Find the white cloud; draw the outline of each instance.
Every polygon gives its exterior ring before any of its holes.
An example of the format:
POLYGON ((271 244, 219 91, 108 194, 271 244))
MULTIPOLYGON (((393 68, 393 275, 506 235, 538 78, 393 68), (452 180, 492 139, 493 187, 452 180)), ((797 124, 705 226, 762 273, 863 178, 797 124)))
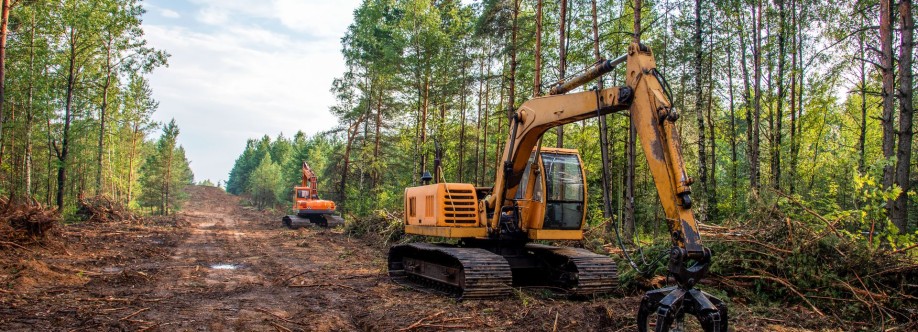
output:
MULTIPOLYGON (((241 152, 247 139, 269 135, 273 137, 282 132, 288 137, 300 130, 310 134, 334 128, 337 122, 327 109, 336 102, 329 89, 333 79, 345 70, 339 51, 340 39, 351 19, 351 8, 342 16, 326 18, 328 30, 307 36, 288 31, 277 31, 280 25, 270 28, 254 23, 250 16, 279 17, 278 7, 254 8, 250 12, 241 11, 251 1, 234 1, 194 0, 202 6, 198 8, 187 8, 181 17, 192 17, 199 22, 210 24, 207 28, 194 24, 176 25, 172 21, 144 23, 147 36, 151 44, 170 53, 169 67, 156 70, 152 75, 151 82, 155 98, 161 102, 155 117, 157 121, 167 121, 174 116, 181 130, 180 142, 185 148, 197 179, 226 180, 235 159, 241 152)), ((291 17, 297 29, 309 29, 309 23, 299 23, 291 17)))
POLYGON ((168 18, 180 18, 181 16, 179 13, 173 10, 165 8, 164 8, 160 10, 160 15, 161 15, 168 18))
POLYGON ((229 13, 225 10, 221 8, 217 7, 206 7, 199 10, 197 16, 197 20, 203 23, 214 25, 221 25, 227 22, 229 17, 229 13))
POLYGON ((274 10, 273 14, 279 19, 283 25, 293 30, 301 32, 309 32, 321 36, 338 36, 338 32, 344 31, 351 20, 343 21, 339 17, 352 17, 352 12, 356 6, 351 6, 334 1, 322 1, 276 0, 274 3, 274 10))

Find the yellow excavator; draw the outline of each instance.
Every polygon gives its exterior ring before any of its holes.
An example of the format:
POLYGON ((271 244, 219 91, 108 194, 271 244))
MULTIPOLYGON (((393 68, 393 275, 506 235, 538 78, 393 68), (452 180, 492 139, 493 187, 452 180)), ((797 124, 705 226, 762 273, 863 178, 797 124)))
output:
MULTIPOLYGON (((672 105, 668 86, 656 66, 651 48, 639 43, 631 43, 627 54, 613 60, 601 61, 582 74, 552 87, 550 95, 528 100, 512 115, 510 131, 493 187, 482 188, 463 183, 436 183, 405 189, 404 233, 433 237, 454 239, 455 244, 435 243, 409 243, 391 247, 388 256, 388 272, 393 281, 413 287, 437 291, 462 299, 490 298, 508 296, 514 286, 534 285, 562 289, 573 295, 591 295, 609 292, 617 287, 616 263, 612 258, 582 249, 535 244, 537 240, 582 240, 588 196, 582 162, 577 150, 542 147, 539 143, 543 134, 552 127, 616 112, 626 112, 632 119, 653 177, 666 218, 672 245, 667 269, 678 285, 648 292, 642 299, 638 315, 638 330, 645 331, 652 326, 657 331, 667 331, 673 326, 680 326, 686 314, 697 317, 705 331, 727 331, 727 308, 722 301, 693 287, 706 275, 711 262, 711 251, 702 246, 697 224, 691 209, 691 180, 684 168, 678 133, 674 124, 679 115, 672 105), (626 63, 626 86, 565 94, 611 71, 620 63, 626 63)), ((432 177, 426 174, 422 179, 428 184, 432 177)), ((434 160, 435 174, 440 164, 434 160)))
POLYGON ((287 215, 282 218, 282 223, 289 228, 294 229, 308 225, 311 223, 324 227, 332 227, 343 224, 343 219, 339 216, 335 215, 336 210, 336 206, 333 201, 320 199, 318 192, 318 183, 316 174, 312 171, 308 164, 304 160, 301 170, 301 181, 300 185, 294 187, 293 205, 292 209, 297 213, 294 215, 287 215))

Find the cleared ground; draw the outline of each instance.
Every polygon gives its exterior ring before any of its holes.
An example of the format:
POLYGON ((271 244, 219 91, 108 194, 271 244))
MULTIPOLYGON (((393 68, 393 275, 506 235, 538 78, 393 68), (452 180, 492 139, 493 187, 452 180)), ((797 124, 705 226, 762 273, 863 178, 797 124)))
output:
MULTIPOLYGON (((0 251, 0 330, 76 330, 197 331, 201 330, 272 331, 393 331, 482 330, 513 331, 635 331, 634 319, 640 297, 609 297, 585 301, 571 301, 542 290, 525 289, 505 300, 460 302, 407 289, 389 282, 385 274, 385 245, 347 236, 340 231, 314 228, 282 229, 278 215, 266 214, 241 207, 239 199, 213 187, 189 187, 190 201, 173 220, 161 220, 154 225, 135 225, 123 223, 87 223, 62 227, 58 239, 42 247, 0 251)), ((799 330, 785 326, 814 323, 803 308, 775 309, 773 314, 755 313, 739 305, 731 306, 731 322, 737 331, 799 330)))

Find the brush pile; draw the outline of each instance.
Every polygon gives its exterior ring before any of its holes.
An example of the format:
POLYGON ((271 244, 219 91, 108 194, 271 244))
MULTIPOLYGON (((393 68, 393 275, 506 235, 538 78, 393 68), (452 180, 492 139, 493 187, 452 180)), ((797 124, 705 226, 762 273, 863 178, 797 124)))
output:
POLYGON ((405 236, 402 215, 400 212, 395 212, 384 210, 377 210, 368 216, 362 217, 357 217, 350 215, 345 222, 344 227, 345 234, 357 237, 367 238, 373 243, 378 243, 387 248, 391 244, 401 241, 405 236))
POLYGON ((714 288, 725 291, 736 301, 746 300, 766 306, 798 307, 815 315, 834 320, 842 326, 858 329, 897 326, 910 330, 918 327, 918 257, 914 245, 895 247, 874 238, 872 242, 862 237, 858 228, 846 223, 844 218, 835 218, 832 222, 795 200, 793 207, 772 210, 766 217, 735 227, 722 227, 710 226, 702 229, 705 242, 716 254, 709 278, 715 284, 714 288))
POLYGON ((36 202, 23 203, 13 202, 0 198, 0 248, 7 247, 17 247, 21 248, 27 244, 38 243, 42 241, 52 233, 55 226, 59 224, 61 220, 59 213, 54 209, 47 208, 36 202))
POLYGON ((95 196, 87 198, 81 198, 79 202, 79 207, 75 215, 84 221, 106 223, 110 222, 125 221, 135 223, 139 223, 143 222, 143 218, 133 213, 126 207, 122 204, 111 199, 105 196, 95 196))

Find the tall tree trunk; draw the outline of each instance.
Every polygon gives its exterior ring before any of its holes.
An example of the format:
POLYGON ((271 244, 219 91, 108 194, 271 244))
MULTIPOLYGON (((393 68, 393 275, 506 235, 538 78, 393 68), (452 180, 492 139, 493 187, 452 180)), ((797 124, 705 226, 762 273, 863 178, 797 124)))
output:
POLYGON ((760 187, 759 176, 760 176, 759 157, 760 127, 761 103, 761 41, 762 19, 762 0, 758 0, 754 18, 755 29, 754 34, 755 37, 753 49, 754 65, 754 104, 752 118, 750 152, 750 189, 753 201, 757 199, 760 187))
POLYGON ((128 177, 127 185, 128 187, 128 193, 127 198, 126 205, 129 205, 133 198, 134 164, 135 166, 134 160, 135 160, 138 137, 140 130, 139 123, 135 122, 132 126, 131 145, 129 156, 128 177))
POLYGON ((778 0, 779 13, 778 52, 778 61, 777 84, 778 94, 776 115, 774 120, 775 122, 775 128, 773 134, 774 140, 772 143, 772 187, 778 190, 781 190, 781 158, 782 136, 783 110, 785 93, 784 88, 785 62, 786 17, 784 0, 778 0))
MULTIPOLYGON (((734 95, 733 76, 733 57, 732 59, 733 48, 732 43, 728 42, 727 45, 728 86, 730 121, 730 132, 728 136, 730 140, 731 154, 731 170, 730 174, 731 182, 731 203, 736 203, 738 188, 738 166, 736 121, 734 95)), ((735 207, 731 213, 736 211, 735 207)))
MULTIPOLYGON (((858 161, 858 171, 862 174, 866 173, 866 143, 867 121, 867 112, 866 93, 867 89, 866 84, 866 60, 860 60, 859 83, 859 90, 861 101, 861 116, 860 129, 858 141, 859 158, 858 161)), ((862 31, 859 35, 859 49, 863 52, 865 51, 864 34, 862 31)))
POLYGON ((641 18, 642 4, 642 0, 634 0, 634 26, 633 33, 632 38, 633 36, 633 42, 638 43, 640 42, 641 32, 641 18))
MULTIPOLYGON (((607 122, 605 114, 597 118, 600 140, 600 150, 602 163, 601 176, 602 185, 603 213, 604 218, 609 218, 612 212, 611 201, 610 172, 609 167, 610 163, 607 122)), ((594 58, 597 63, 601 60, 599 41, 598 22, 598 18, 596 0, 591 0, 593 43, 594 58)), ((597 81, 599 90, 603 90, 603 81, 601 78, 597 81)))
POLYGON ((538 97, 541 93, 541 69, 542 65, 541 60, 542 25, 543 14, 542 12, 543 6, 543 0, 537 0, 536 27, 534 63, 534 74, 533 93, 533 97, 538 97))
POLYGON ((460 126, 459 151, 458 166, 458 173, 457 182, 462 183, 464 178, 463 172, 465 161, 465 154, 466 114, 467 100, 466 102, 468 83, 467 79, 468 75, 467 72, 468 60, 463 58, 462 71, 462 85, 460 95, 461 99, 460 104, 460 119, 461 117, 460 126))
MULTIPOLYGON (((717 189, 717 174, 716 133, 716 129, 713 112, 713 93, 714 89, 713 68, 714 57, 712 53, 708 58, 707 77, 708 77, 707 98, 707 119, 708 127, 710 131, 709 135, 710 153, 710 173, 709 184, 707 188, 707 207, 706 212, 709 221, 717 219, 718 215, 717 204, 718 204, 717 189)), ((709 40, 708 49, 714 50, 713 41, 713 35, 709 40)))
POLYGON ((374 140, 374 156, 373 177, 372 181, 374 190, 378 190, 380 175, 379 162, 382 119, 382 106, 381 104, 383 96, 383 92, 377 92, 375 133, 374 140))
MULTIPOLYGON (((32 199, 32 193, 32 130, 34 118, 33 100, 34 94, 34 68, 35 54, 34 50, 35 32, 36 25, 34 11, 31 17, 31 24, 29 46, 29 73, 28 82, 26 119, 25 136, 24 176, 24 191, 26 199, 32 199)), ((0 94, 4 93, 0 90, 0 94)), ((1 82, 3 77, 0 77, 1 82)))
POLYGON ((635 225, 635 208, 634 203, 636 155, 635 157, 636 134, 636 129, 633 124, 632 117, 628 117, 627 124, 627 138, 625 145, 626 163, 624 181, 624 204, 623 231, 626 243, 633 244, 635 225))
MULTIPOLYGON (((569 0, 561 0, 559 28, 559 83, 565 79, 566 73, 566 52, 567 50, 566 33, 568 17, 567 9, 569 0)), ((556 126, 556 133, 557 137, 556 142, 556 148, 564 148, 564 130, 563 126, 556 126)))
POLYGON ((172 189, 172 176, 174 157, 174 146, 170 145, 171 146, 167 146, 168 151, 167 154, 167 159, 165 164, 166 170, 165 168, 164 192, 165 198, 163 203, 164 211, 164 215, 170 215, 170 210, 171 202, 173 194, 172 189))
POLYGON ((70 138, 70 131, 72 108, 74 91, 76 83, 76 54, 77 40, 78 36, 75 29, 71 28, 69 46, 68 76, 66 88, 66 94, 64 124, 61 147, 57 152, 57 156, 59 160, 57 175, 57 188, 56 203, 59 210, 63 210, 64 206, 64 196, 66 180, 66 172, 68 159, 70 138))
POLYGON ((353 141, 357 135, 357 132, 364 117, 360 117, 347 129, 347 138, 343 160, 343 168, 339 185, 339 204, 346 205, 346 186, 350 163, 350 154, 352 150, 353 141))
MULTIPOLYGON (((798 80, 797 85, 798 88, 797 93, 796 121, 798 122, 795 135, 797 143, 792 146, 790 165, 791 170, 795 173, 793 179, 797 179, 797 167, 799 158, 800 142, 802 139, 802 118, 804 102, 805 83, 804 50, 803 46, 804 34, 804 26, 803 21, 807 10, 805 1, 801 1, 800 6, 799 16, 796 26, 796 45, 798 64, 796 76, 798 80)), ((795 192, 795 187, 798 181, 793 181, 791 185, 791 193, 795 192)))
POLYGON ((517 65, 518 41, 518 16, 520 9, 520 0, 514 0, 513 14, 512 19, 511 44, 511 48, 509 93, 507 107, 508 126, 510 124, 510 120, 515 112, 515 88, 517 65))
POLYGON ((891 218, 894 225, 899 228, 900 233, 905 233, 908 229, 908 192, 910 188, 910 176, 913 129, 913 117, 912 62, 914 21, 913 21, 911 0, 900 0, 899 8, 901 39, 899 63, 899 100, 900 104, 896 174, 895 184, 899 186, 902 190, 893 203, 891 218))
POLYGON ((706 156, 707 152, 706 143, 706 130, 704 118, 703 103, 703 90, 702 86, 703 68, 703 50, 701 16, 701 12, 702 0, 695 0, 695 7, 694 30, 693 39, 695 47, 694 62, 694 77, 695 103, 694 108, 698 126, 698 138, 697 142, 698 152, 698 168, 700 191, 700 211, 699 216, 702 222, 710 220, 710 216, 708 213, 708 195, 709 197, 707 178, 708 173, 706 156))
MULTIPOLYGON (((882 133, 882 149, 883 155, 887 162, 891 160, 895 153, 895 133, 893 121, 895 90, 895 79, 893 70, 892 29, 892 0, 880 0, 879 21, 879 35, 881 47, 881 53, 879 56, 882 79, 882 113, 881 117, 882 133)), ((883 167, 882 183, 885 188, 890 188, 893 183, 895 170, 892 164, 888 163, 883 167)), ((892 213, 892 204, 887 204, 890 216, 892 213)))
MULTIPOLYGON (((636 131, 632 118, 629 115, 627 126, 627 139, 625 144, 626 162, 624 181, 624 203, 623 230, 625 241, 629 244, 633 244, 634 239, 635 225, 634 195, 636 159, 635 155, 636 131)), ((640 43, 641 19, 640 17, 642 4, 642 0, 634 0, 634 7, 633 42, 640 43)))
POLYGON ((475 185, 478 186, 482 183, 482 177, 480 170, 482 169, 479 165, 483 165, 481 158, 481 145, 482 121, 481 121, 484 81, 486 79, 484 71, 484 58, 481 58, 479 64, 479 69, 478 94, 477 107, 476 130, 475 162, 475 185))
POLYGON ((482 161, 480 165, 483 183, 487 183, 489 179, 487 171, 490 167, 488 160, 489 143, 488 139, 489 127, 490 100, 491 80, 490 76, 492 59, 491 58, 490 47, 488 47, 487 63, 488 63, 485 80, 484 103, 484 119, 483 148, 482 161))
POLYGON ((792 33, 791 43, 793 51, 791 52, 792 58, 790 71, 791 75, 790 79, 791 83, 790 94, 790 113, 791 117, 790 122, 790 152, 791 166, 789 169, 789 190, 792 195, 795 191, 795 180, 797 171, 795 168, 795 163, 797 144, 797 136, 795 132, 797 123, 796 112, 797 84, 797 61, 799 49, 796 46, 797 20, 797 12, 796 0, 792 0, 791 8, 792 12, 792 21, 791 25, 792 33))
POLYGON ((426 73, 423 88, 423 102, 421 118, 420 137, 421 166, 420 171, 423 173, 426 169, 427 154, 423 151, 426 149, 427 131, 427 121, 429 106, 430 94, 430 72, 426 73))
POLYGON ((2 12, 0 18, 0 168, 2 168, 3 158, 3 125, 5 121, 4 115, 5 93, 5 74, 6 52, 8 32, 9 13, 11 9, 11 5, 10 0, 2 0, 2 12))
POLYGON ((102 98, 100 110, 100 120, 97 149, 97 165, 94 190, 96 195, 102 194, 102 179, 103 167, 104 145, 104 140, 106 128, 106 122, 108 105, 109 91, 112 80, 113 69, 111 64, 112 50, 112 40, 108 40, 106 56, 106 77, 103 85, 102 98))

